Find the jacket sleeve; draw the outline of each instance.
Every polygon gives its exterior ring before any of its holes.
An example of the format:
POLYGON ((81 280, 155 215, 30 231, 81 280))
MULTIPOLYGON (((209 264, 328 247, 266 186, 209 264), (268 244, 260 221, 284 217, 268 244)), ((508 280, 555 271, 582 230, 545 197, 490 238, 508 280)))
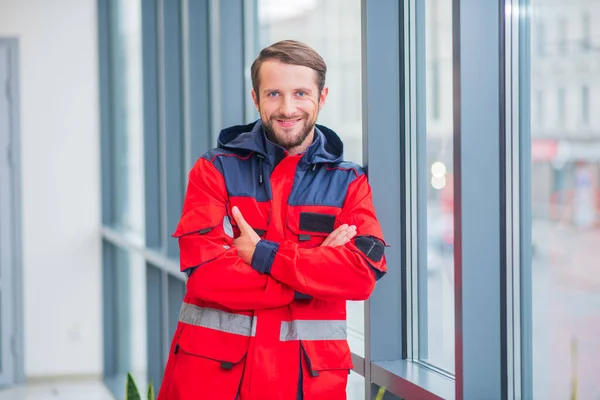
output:
POLYGON ((201 158, 191 170, 183 208, 182 217, 173 236, 179 239, 181 270, 188 274, 187 289, 189 294, 200 299, 217 303, 233 310, 247 310, 271 308, 287 305, 293 301, 294 291, 288 286, 267 275, 261 275, 238 257, 237 250, 233 245, 233 234, 227 210, 227 193, 223 176, 210 161, 201 158))
POLYGON ((276 279, 287 284, 297 291, 323 300, 364 300, 369 297, 375 285, 376 280, 382 277, 386 271, 386 265, 384 253, 385 244, 372 202, 371 190, 365 175, 361 175, 349 187, 344 206, 339 218, 339 223, 357 226, 357 236, 344 246, 334 248, 325 246, 308 249, 299 248, 295 242, 289 240, 279 243, 263 240, 258 243, 252 262, 253 268, 260 272, 269 274, 276 279))

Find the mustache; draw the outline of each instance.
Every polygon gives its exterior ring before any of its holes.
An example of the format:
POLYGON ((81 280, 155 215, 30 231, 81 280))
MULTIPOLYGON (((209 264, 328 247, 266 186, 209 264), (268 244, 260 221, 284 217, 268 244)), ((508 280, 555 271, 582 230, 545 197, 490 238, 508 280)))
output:
POLYGON ((273 115, 269 118, 272 120, 288 120, 297 119, 306 118, 306 115, 298 115, 288 116, 280 114, 276 115, 273 115))

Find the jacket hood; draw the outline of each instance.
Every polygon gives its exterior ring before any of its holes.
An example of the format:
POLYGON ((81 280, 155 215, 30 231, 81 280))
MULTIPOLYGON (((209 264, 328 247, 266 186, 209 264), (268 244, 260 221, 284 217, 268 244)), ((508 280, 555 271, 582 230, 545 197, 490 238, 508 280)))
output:
MULTIPOLYGON (((272 165, 276 165, 281 159, 287 155, 287 151, 280 146, 268 140, 264 132, 263 125, 261 119, 247 125, 233 126, 222 130, 219 135, 218 142, 218 147, 224 149, 247 152, 247 151, 256 152, 264 158, 270 161, 272 165)), ((332 130, 324 126, 316 124, 315 127, 315 139, 305 152, 304 162, 309 164, 328 163, 335 163, 343 161, 343 143, 337 134, 332 130)))

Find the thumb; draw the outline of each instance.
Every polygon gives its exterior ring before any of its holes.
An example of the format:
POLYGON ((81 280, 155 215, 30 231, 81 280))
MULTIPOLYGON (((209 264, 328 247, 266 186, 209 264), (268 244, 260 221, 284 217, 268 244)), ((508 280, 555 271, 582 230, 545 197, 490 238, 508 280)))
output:
POLYGON ((233 215, 236 222, 242 233, 247 233, 249 229, 252 230, 250 226, 245 220, 241 212, 237 206, 234 206, 232 209, 233 215))

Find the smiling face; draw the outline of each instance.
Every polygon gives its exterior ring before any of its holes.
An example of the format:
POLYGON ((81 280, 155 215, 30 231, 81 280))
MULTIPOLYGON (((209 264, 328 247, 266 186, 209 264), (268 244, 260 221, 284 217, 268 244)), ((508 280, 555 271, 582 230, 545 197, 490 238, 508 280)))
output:
POLYGON ((308 67, 284 63, 276 60, 267 60, 262 63, 259 73, 260 77, 258 92, 252 91, 252 96, 259 113, 269 140, 283 147, 291 154, 297 154, 305 151, 313 140, 314 128, 319 111, 324 105, 328 92, 328 88, 324 88, 320 93, 317 84, 317 72, 308 67))

